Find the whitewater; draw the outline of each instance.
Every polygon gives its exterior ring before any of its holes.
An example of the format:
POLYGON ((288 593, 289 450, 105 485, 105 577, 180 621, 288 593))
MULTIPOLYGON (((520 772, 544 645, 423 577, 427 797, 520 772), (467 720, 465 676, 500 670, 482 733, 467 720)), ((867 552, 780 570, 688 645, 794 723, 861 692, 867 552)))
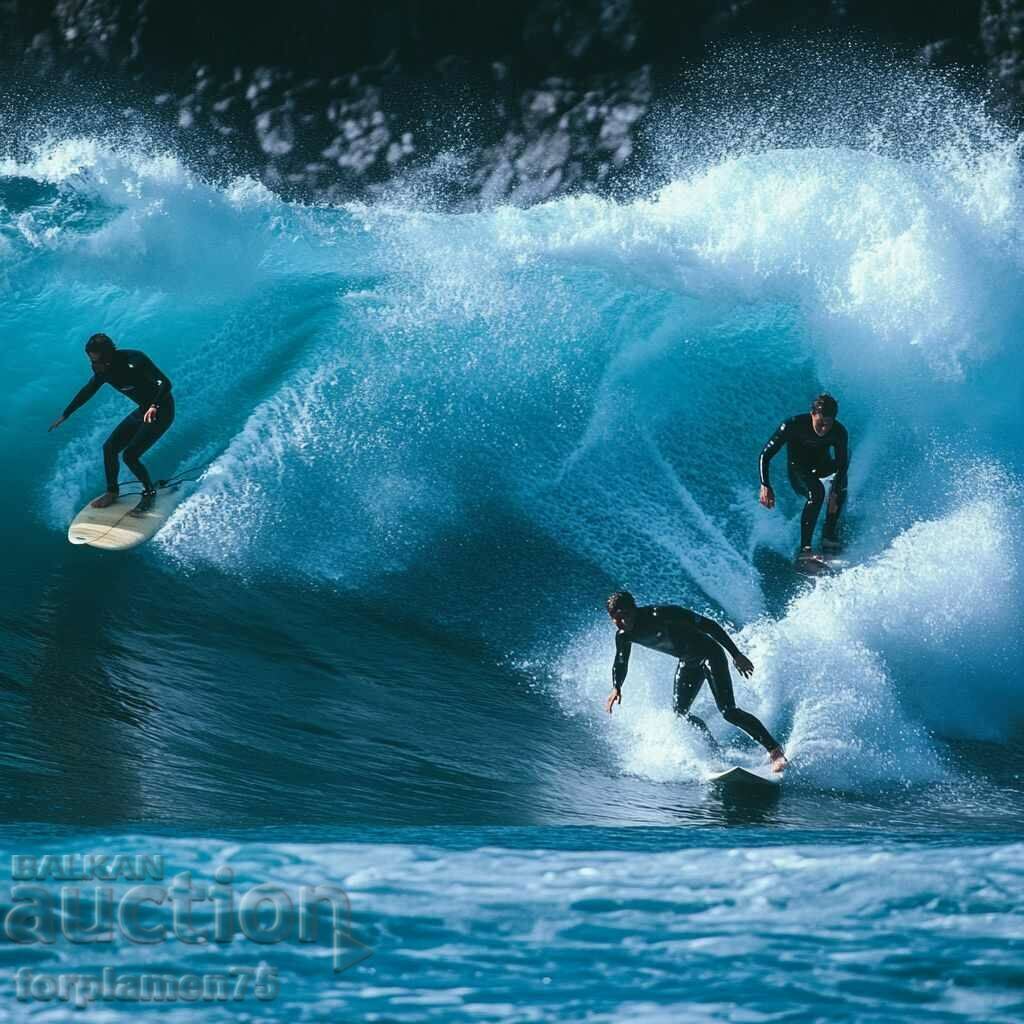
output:
MULTIPOLYGON (((1021 761, 1021 323, 1024 213, 1018 140, 963 104, 961 132, 924 132, 913 147, 886 139, 725 146, 631 199, 578 195, 531 207, 444 213, 415 192, 379 204, 320 207, 285 202, 249 178, 207 182, 151 138, 51 137, 0 161, 0 306, 7 556, 3 563, 4 821, 4 849, 93 841, 134 849, 170 835, 179 858, 331 873, 345 882, 370 943, 405 945, 334 983, 329 1005, 397 1020, 579 1020, 728 1019, 726 990, 763 983, 756 1020, 820 999, 820 1019, 1012 1019, 1019 1016, 1021 761), (734 676, 737 700, 782 738, 793 764, 781 793, 734 798, 705 785, 717 756, 671 712, 671 661, 636 650, 620 710, 604 714, 614 642, 603 599, 626 587, 644 603, 679 603, 724 622, 756 666, 750 681, 734 676), (82 344, 96 330, 146 352, 173 378, 178 420, 146 460, 157 477, 202 467, 167 527, 145 549, 111 556, 65 544, 68 519, 103 486, 100 444, 127 409, 108 388, 53 434, 45 429, 89 375, 82 344), (800 506, 774 467, 781 507, 771 514, 757 504, 757 454, 772 430, 825 388, 837 396, 852 448, 845 570, 813 583, 791 571, 800 506), (520 966, 481 995, 478 979, 501 929, 522 939, 520 966), (816 982, 804 993, 766 972, 778 943, 816 982), (893 941, 916 951, 929 977, 905 986, 893 941), (565 971, 600 947, 597 971, 567 997, 565 971), (800 945, 816 898, 821 946, 800 945), (434 999, 411 994, 418 954, 434 999), (974 954, 984 963, 968 981, 950 965, 974 954)), ((694 709, 737 761, 760 756, 702 695, 694 709)), ((321 989, 310 960, 291 964, 295 999, 321 989)))

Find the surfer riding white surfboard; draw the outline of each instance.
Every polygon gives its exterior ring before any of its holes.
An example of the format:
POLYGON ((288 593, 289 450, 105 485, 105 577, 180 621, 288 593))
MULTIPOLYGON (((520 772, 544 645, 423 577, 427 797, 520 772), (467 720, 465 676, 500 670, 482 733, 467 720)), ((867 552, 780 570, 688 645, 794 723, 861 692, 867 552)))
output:
POLYGON ((815 398, 808 413, 793 416, 782 422, 762 449, 759 460, 760 488, 759 502, 767 509, 774 509, 776 500, 769 478, 769 464, 781 448, 786 447, 788 477, 793 490, 806 500, 801 517, 800 547, 797 556, 797 567, 812 574, 828 570, 828 558, 841 550, 838 522, 846 498, 849 461, 848 432, 837 419, 838 401, 826 391, 815 398), (812 545, 814 530, 826 495, 822 479, 832 476, 822 534, 822 554, 815 553, 812 545))
POLYGON ((617 591, 606 600, 608 613, 616 628, 616 652, 612 670, 613 689, 606 702, 606 709, 610 715, 616 704, 622 704, 622 686, 627 674, 631 648, 634 643, 678 658, 674 689, 674 711, 717 746, 705 722, 689 711, 705 680, 709 683, 718 708, 724 719, 744 731, 764 747, 768 754, 772 771, 781 774, 788 762, 782 747, 772 736, 757 717, 736 705, 726 655, 727 651, 737 670, 745 677, 752 676, 754 665, 739 650, 723 628, 715 621, 682 607, 671 605, 638 607, 632 594, 626 591, 617 591))
POLYGON ((171 380, 140 350, 119 349, 107 334, 97 333, 88 338, 85 348, 94 374, 49 428, 54 431, 105 384, 109 384, 136 403, 137 408, 121 421, 104 443, 102 448, 107 490, 90 503, 91 508, 98 510, 119 504, 119 456, 143 487, 141 499, 127 514, 141 518, 152 512, 157 490, 141 458, 164 434, 174 421, 175 411, 171 380))

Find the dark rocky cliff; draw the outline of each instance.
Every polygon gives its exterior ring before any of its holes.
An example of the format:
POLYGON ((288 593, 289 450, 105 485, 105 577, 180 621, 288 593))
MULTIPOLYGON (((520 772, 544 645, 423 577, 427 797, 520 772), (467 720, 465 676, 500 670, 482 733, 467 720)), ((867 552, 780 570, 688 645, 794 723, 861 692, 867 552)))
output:
POLYGON ((1000 116, 1014 121, 1024 109, 1024 0, 983 0, 927 6, 904 0, 699 0, 690 4, 635 0, 542 0, 488 4, 463 0, 379 0, 366 4, 303 0, 267 7, 228 0, 0 0, 8 129, 18 116, 74 94, 80 107, 127 108, 174 137, 176 146, 208 169, 247 170, 282 192, 310 198, 336 199, 371 196, 394 182, 432 174, 453 203, 504 201, 526 203, 578 188, 611 188, 630 177, 642 155, 644 121, 664 98, 686 93, 688 73, 704 60, 709 48, 740 40, 852 34, 907 61, 970 68, 991 87, 991 103, 1000 116))

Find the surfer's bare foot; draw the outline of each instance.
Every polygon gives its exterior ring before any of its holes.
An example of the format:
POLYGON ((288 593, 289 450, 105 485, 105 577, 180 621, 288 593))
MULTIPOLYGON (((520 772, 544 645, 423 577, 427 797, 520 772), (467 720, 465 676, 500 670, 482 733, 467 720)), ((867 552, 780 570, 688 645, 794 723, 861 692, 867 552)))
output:
POLYGON ((819 556, 817 556, 811 546, 801 547, 797 555, 797 560, 802 562, 805 561, 815 561, 819 560, 819 556))
POLYGON ((105 508, 110 506, 117 500, 118 496, 117 492, 108 491, 95 499, 90 503, 93 508, 105 508))
POLYGON ((782 748, 777 747, 768 753, 771 761, 771 768, 774 773, 782 773, 789 763, 782 748))

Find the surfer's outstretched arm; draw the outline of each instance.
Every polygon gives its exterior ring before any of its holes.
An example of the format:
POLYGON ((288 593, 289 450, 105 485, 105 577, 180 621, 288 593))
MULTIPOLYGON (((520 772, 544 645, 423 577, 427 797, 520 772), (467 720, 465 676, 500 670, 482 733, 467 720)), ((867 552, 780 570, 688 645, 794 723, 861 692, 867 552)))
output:
POLYGON ((49 428, 51 430, 57 427, 96 394, 103 382, 98 376, 94 375, 77 393, 61 415, 49 428))
POLYGON ((621 703, 621 686, 626 677, 628 670, 629 658, 632 644, 624 632, 620 631, 616 635, 616 652, 612 670, 613 689, 606 703, 606 710, 611 713, 615 703, 621 703))
POLYGON ((762 449, 759 459, 759 475, 761 488, 759 500, 761 504, 770 509, 774 507, 775 503, 774 493, 770 484, 769 471, 769 463, 784 445, 787 439, 786 432, 788 421, 783 421, 762 449))

